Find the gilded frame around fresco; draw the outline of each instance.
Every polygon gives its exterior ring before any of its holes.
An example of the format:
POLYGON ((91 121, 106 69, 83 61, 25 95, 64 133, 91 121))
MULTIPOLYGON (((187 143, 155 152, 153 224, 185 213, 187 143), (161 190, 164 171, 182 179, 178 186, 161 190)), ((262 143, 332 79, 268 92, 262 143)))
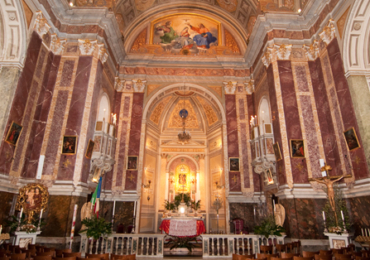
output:
POLYGON ((63 141, 61 149, 61 154, 66 155, 72 155, 76 154, 77 147, 78 137, 77 135, 66 135, 64 136, 63 137, 63 141), (74 147, 73 152, 65 152, 64 147, 65 143, 66 139, 65 141, 66 138, 74 138, 74 147))
POLYGON ((290 139, 290 152, 291 158, 305 158, 306 156, 306 150, 305 143, 303 139, 290 139), (294 154, 293 153, 293 147, 292 143, 297 141, 302 142, 303 147, 303 151, 304 155, 302 156, 298 156, 294 154))
POLYGON ((273 148, 276 161, 278 161, 282 160, 281 150, 278 142, 277 141, 274 145, 273 143, 273 148))
POLYGON ((16 146, 23 129, 23 126, 13 121, 12 122, 7 133, 5 140, 5 142, 13 146, 16 146), (21 128, 20 131, 16 130, 15 130, 18 134, 17 140, 15 142, 11 142, 9 139, 10 136, 13 131, 13 129, 15 125, 21 128))
POLYGON ((133 156, 129 155, 127 158, 127 170, 138 170, 138 156, 133 156), (132 166, 131 162, 134 158, 135 160, 135 167, 132 166))
POLYGON ((86 150, 85 155, 85 156, 87 159, 91 159, 95 143, 95 142, 90 139, 89 140, 86 150))

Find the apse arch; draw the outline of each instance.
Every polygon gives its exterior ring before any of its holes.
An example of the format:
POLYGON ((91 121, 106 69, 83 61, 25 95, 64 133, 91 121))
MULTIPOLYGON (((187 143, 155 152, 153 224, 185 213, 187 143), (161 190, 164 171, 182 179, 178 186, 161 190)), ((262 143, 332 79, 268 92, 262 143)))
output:
POLYGON ((364 75, 369 76, 370 60, 370 5, 365 1, 360 0, 356 0, 352 7, 348 18, 346 24, 344 33, 343 46, 343 50, 342 54, 343 60, 346 76, 353 75, 364 75))
MULTIPOLYGON (((224 10, 202 3, 197 2, 197 4, 188 3, 185 5, 180 3, 165 5, 164 6, 160 5, 150 9, 144 12, 133 20, 124 32, 125 42, 125 46, 124 46, 126 53, 129 53, 130 49, 138 35, 146 29, 148 36, 150 33, 150 22, 165 16, 175 15, 181 13, 191 13, 208 17, 221 23, 223 28, 229 29, 241 49, 241 53, 245 53, 247 47, 246 43, 249 36, 242 24, 229 13, 224 10)), ((149 36, 146 43, 149 44, 149 36)))
POLYGON ((145 120, 146 121, 149 116, 149 108, 151 107, 152 103, 156 101, 158 97, 159 98, 166 93, 167 95, 172 88, 174 92, 175 91, 178 90, 182 88, 193 88, 201 91, 205 93, 203 94, 200 92, 196 92, 208 100, 210 96, 217 107, 221 115, 222 119, 222 124, 226 124, 226 117, 224 108, 220 101, 215 94, 214 94, 209 90, 204 87, 191 83, 174 83, 176 84, 171 84, 159 90, 151 96, 147 102, 146 102, 143 113, 143 120, 145 120))
MULTIPOLYGON (((190 162, 192 162, 195 167, 196 171, 195 173, 198 173, 199 171, 199 166, 195 159, 192 157, 188 155, 177 155, 170 159, 170 160, 167 164, 166 168, 166 172, 170 173, 170 170, 173 163, 176 162, 177 159, 186 158, 190 160, 190 162)), ((187 163, 189 162, 188 160, 187 163)))

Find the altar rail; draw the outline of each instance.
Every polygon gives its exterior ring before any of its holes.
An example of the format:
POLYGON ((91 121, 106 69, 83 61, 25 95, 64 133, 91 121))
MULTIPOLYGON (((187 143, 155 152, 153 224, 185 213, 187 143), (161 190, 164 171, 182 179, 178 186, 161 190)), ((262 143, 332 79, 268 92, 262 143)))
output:
MULTIPOLYGON (((101 238, 94 242, 86 237, 86 234, 80 234, 81 238, 80 251, 83 257, 87 254, 99 254, 106 253, 120 255, 136 254, 137 256, 154 257, 163 257, 165 237, 165 234, 112 234, 105 238, 101 238)), ((268 240, 258 235, 254 235, 218 234, 204 234, 198 237, 202 239, 202 251, 203 257, 230 257, 234 254, 250 255, 260 253, 260 245, 273 244, 271 245, 284 244, 284 237, 270 237, 268 240)))

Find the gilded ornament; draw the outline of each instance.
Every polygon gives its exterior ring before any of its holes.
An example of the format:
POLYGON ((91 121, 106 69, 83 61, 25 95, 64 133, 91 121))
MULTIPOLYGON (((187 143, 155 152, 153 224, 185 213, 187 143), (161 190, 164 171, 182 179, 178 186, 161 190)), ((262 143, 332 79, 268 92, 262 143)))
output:
POLYGON ((23 208, 24 212, 27 216, 27 223, 31 225, 35 213, 40 213, 41 210, 46 210, 48 202, 49 196, 47 187, 42 184, 35 183, 29 184, 19 189, 19 194, 16 205, 16 210, 20 210, 23 208))
POLYGON ((217 2, 220 6, 222 8, 228 11, 228 12, 232 12, 236 11, 237 5, 238 5, 238 1, 236 0, 217 0, 217 2))

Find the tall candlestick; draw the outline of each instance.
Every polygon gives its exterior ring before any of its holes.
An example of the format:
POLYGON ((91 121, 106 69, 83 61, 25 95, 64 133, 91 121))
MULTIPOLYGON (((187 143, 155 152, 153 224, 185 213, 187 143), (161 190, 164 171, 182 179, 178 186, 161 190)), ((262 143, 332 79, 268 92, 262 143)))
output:
POLYGON ((69 248, 71 249, 72 248, 72 244, 74 236, 75 227, 76 217, 78 205, 76 204, 75 203, 74 210, 72 223, 71 232, 70 240, 70 244, 69 248))
POLYGON ((323 216, 323 220, 326 221, 325 214, 325 213, 326 212, 322 211, 323 216))

